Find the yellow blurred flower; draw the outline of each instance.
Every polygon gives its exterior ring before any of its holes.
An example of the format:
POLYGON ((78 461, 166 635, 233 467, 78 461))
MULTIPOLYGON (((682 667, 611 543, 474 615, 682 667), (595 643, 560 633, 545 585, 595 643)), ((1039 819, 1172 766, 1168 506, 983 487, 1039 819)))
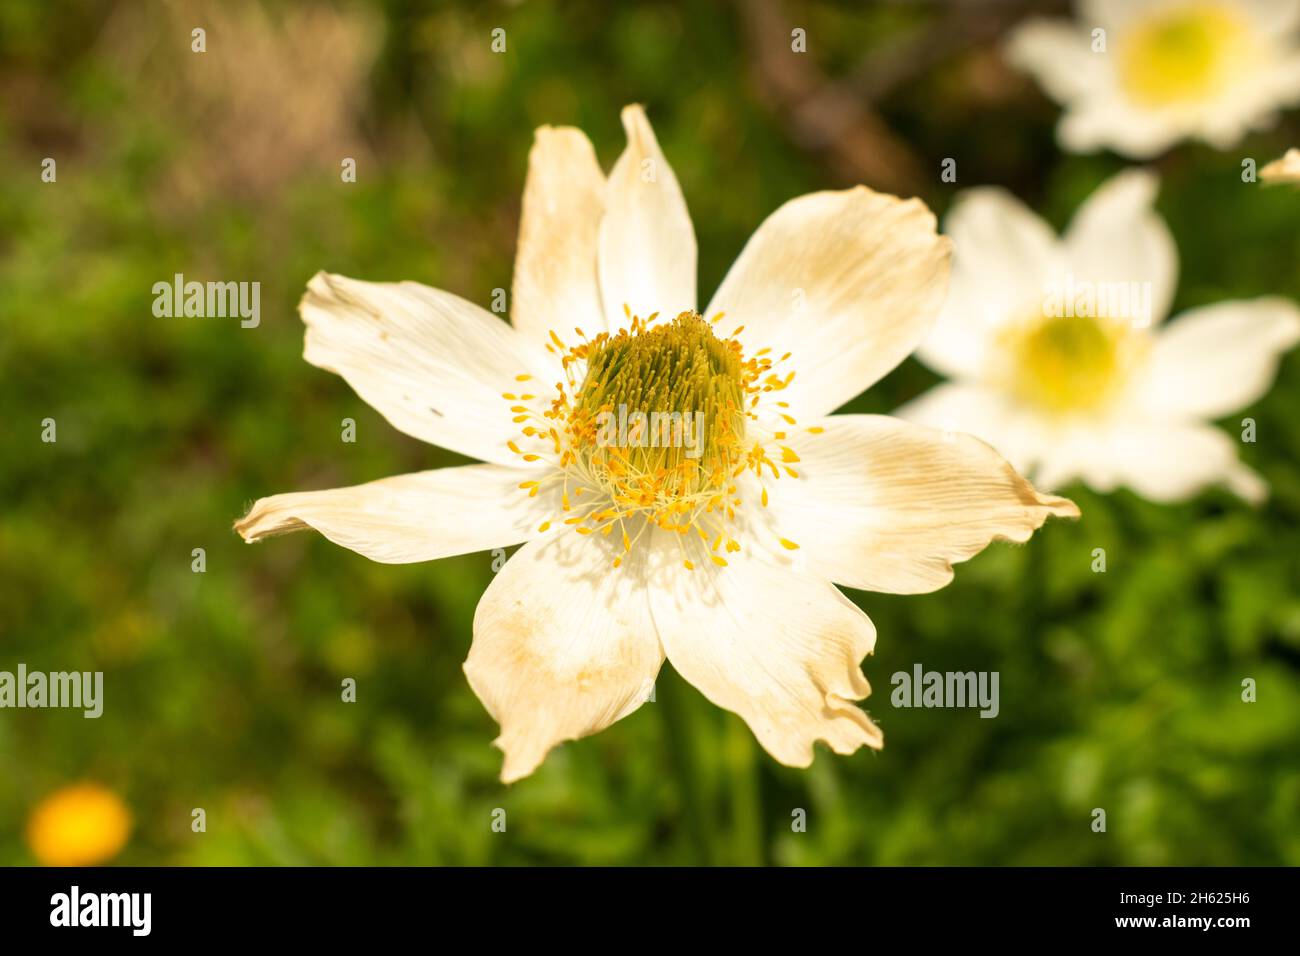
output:
POLYGON ((1065 108, 1057 130, 1061 146, 1072 152, 1092 152, 1105 147, 1134 158, 1154 157, 1183 139, 1200 139, 1219 149, 1230 149, 1251 131, 1273 125, 1279 111, 1300 102, 1300 4, 1292 0, 1077 0, 1078 17, 1072 20, 1031 17, 1016 28, 1006 49, 1010 63, 1032 74, 1047 93, 1065 108))
POLYGON ((1255 504, 1269 491, 1264 480, 1240 460, 1238 440, 1211 424, 1261 399, 1272 386, 1282 355, 1300 343, 1300 306, 1280 295, 1221 301, 1187 310, 1166 323, 1177 287, 1178 247, 1155 207, 1159 179, 1148 170, 1131 169, 1114 176, 1085 201, 1062 237, 1017 198, 999 189, 977 188, 958 195, 944 225, 955 246, 951 292, 928 338, 917 351, 918 359, 950 378, 895 412, 902 419, 982 437, 1040 489, 1060 488, 1077 479, 1104 493, 1122 485, 1155 502, 1183 502, 1211 484, 1222 484, 1255 504))
POLYGON ((28 822, 27 838, 30 849, 40 863, 49 866, 88 866, 106 862, 120 852, 128 837, 131 827, 130 813, 119 797, 105 787, 92 783, 82 783, 64 788, 47 797, 33 812, 28 822))

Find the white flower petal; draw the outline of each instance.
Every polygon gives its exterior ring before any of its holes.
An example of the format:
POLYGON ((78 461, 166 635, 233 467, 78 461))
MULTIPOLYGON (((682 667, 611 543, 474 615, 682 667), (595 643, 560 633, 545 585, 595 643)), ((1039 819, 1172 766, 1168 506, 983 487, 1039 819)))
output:
POLYGON ((1069 102, 1086 94, 1100 82, 1106 68, 1102 58, 1092 52, 1090 31, 1082 26, 1068 21, 1031 18, 1016 27, 1007 45, 1006 56, 1011 65, 1032 75, 1048 95, 1059 102, 1069 102))
POLYGON ((1079 21, 1089 28, 1101 26, 1111 30, 1117 28, 1123 29, 1135 20, 1139 20, 1147 16, 1153 8, 1163 5, 1168 6, 1170 0, 1081 0, 1079 7, 1079 21))
POLYGON ((1184 500, 1210 485, 1222 484, 1252 504, 1264 500, 1268 488, 1259 476, 1238 460, 1236 443, 1225 433, 1208 425, 1171 422, 1138 421, 1130 423, 1112 422, 1109 427, 1074 431, 1045 463, 1052 471, 1042 476, 1044 485, 1054 486, 1079 477, 1095 490, 1106 493, 1124 484, 1151 501, 1167 504, 1184 500))
POLYGON ((1270 296, 1247 301, 1229 301, 1184 312, 1156 336, 1149 362, 1135 387, 1144 406, 1157 416, 1188 420, 1222 417, 1250 405, 1266 393, 1274 379, 1281 355, 1300 342, 1300 308, 1289 299, 1270 296))
POLYGON ((1282 39, 1294 39, 1294 33, 1300 25, 1300 0, 1238 0, 1239 4, 1259 28, 1282 39))
POLYGON ((935 325, 916 355, 934 370, 956 377, 978 378, 987 366, 996 335, 1009 324, 1021 322, 1041 313, 1049 283, 1060 271, 1059 245, 1051 227, 1018 199, 1001 188, 979 187, 960 193, 943 225, 953 244, 952 280, 947 300, 935 325))
POLYGON ((599 731, 638 708, 649 696, 664 657, 650 616, 643 567, 645 549, 634 549, 620 569, 610 569, 615 554, 610 539, 566 532, 529 542, 508 561, 482 597, 475 616, 473 644, 464 666, 470 685, 502 729, 495 743, 505 754, 501 778, 507 783, 531 774, 555 745, 599 731))
POLYGON ((1022 475, 1027 475, 1045 445, 1045 427, 1039 416, 1015 402, 1005 392, 979 384, 945 383, 936 386, 893 412, 894 417, 937 429, 944 433, 963 432, 974 436, 990 445, 1022 475))
POLYGON ((629 105, 621 114, 629 143, 611 171, 607 184, 604 217, 600 225, 598 265, 601 296, 610 331, 626 326, 624 306, 644 318, 656 312, 667 319, 696 308, 696 238, 680 186, 641 107, 629 105))
POLYGON ((234 528, 249 543, 275 535, 313 528, 335 543, 382 563, 414 563, 513 545, 530 538, 555 504, 553 496, 540 494, 532 499, 518 485, 538 477, 536 471, 492 465, 472 465, 401 475, 344 488, 281 494, 259 499, 234 528))
POLYGON ((1250 131, 1269 129, 1276 123, 1279 110, 1300 103, 1300 50, 1296 49, 1294 39, 1284 45, 1273 38, 1273 42, 1256 52, 1250 64, 1249 72, 1240 71, 1234 84, 1201 111, 1199 128, 1193 131, 1218 150, 1234 147, 1250 131))
POLYGON ((307 327, 304 356, 309 363, 341 375, 362 398, 402 432, 425 441, 481 460, 505 464, 518 463, 505 444, 520 433, 501 394, 523 390, 516 377, 525 373, 537 377, 542 388, 556 379, 558 368, 543 349, 482 308, 453 295, 412 282, 372 283, 319 272, 311 281, 299 308, 307 327))
POLYGON ((1300 183, 1300 149, 1292 147, 1283 156, 1265 165, 1259 172, 1259 177, 1263 182, 1278 183, 1300 183))
POLYGON ((1076 153, 1091 153, 1107 147, 1132 159, 1145 160, 1158 156, 1180 140, 1195 134, 1199 123, 1183 116, 1142 110, 1118 93, 1102 87, 1100 91, 1080 100, 1065 109, 1058 125, 1058 141, 1065 150, 1076 153))
POLYGON ((675 670, 715 704, 741 715, 765 749, 782 764, 804 768, 812 762, 814 742, 824 739, 836 753, 850 754, 862 746, 880 748, 883 736, 869 717, 853 703, 871 692, 858 664, 874 648, 875 630, 866 615, 825 580, 770 562, 759 552, 727 555, 730 565, 722 569, 710 563, 699 540, 656 529, 650 601, 661 642, 675 670), (683 571, 679 544, 694 559, 696 571, 683 571))
POLYGON ((1155 325, 1166 317, 1175 291, 1178 267, 1177 250, 1172 234, 1153 206, 1160 182, 1152 172, 1131 169, 1114 176, 1094 191, 1078 210, 1064 236, 1068 268, 1076 288, 1082 283, 1092 283, 1098 293, 1108 286, 1112 289, 1140 290, 1149 311, 1145 316, 1135 301, 1130 309, 1133 315, 1108 317, 1129 319, 1139 326, 1155 325))
POLYGON ((579 129, 542 127, 536 131, 524 193, 514 278, 511 315, 514 326, 536 341, 545 342, 551 329, 567 338, 576 325, 592 336, 605 329, 597 272, 598 234, 604 207, 606 182, 589 139, 579 129))
POLYGON ((788 443, 799 456, 798 479, 783 478, 768 483, 770 520, 777 534, 799 545, 790 560, 811 572, 850 587, 893 593, 925 593, 947 585, 953 578, 952 564, 969 559, 997 539, 1024 543, 1050 516, 1078 517, 1079 511, 1072 501, 1040 494, 988 445, 964 433, 945 433, 886 416, 848 415, 828 418, 816 423, 826 430, 817 436, 801 430, 788 443))
POLYGON ((793 384, 783 395, 795 417, 815 417, 829 412, 861 393, 909 355, 932 325, 947 290, 949 242, 936 234, 934 217, 920 200, 903 200, 859 187, 845 191, 813 193, 787 202, 768 217, 751 238, 720 287, 706 313, 710 317, 722 310, 727 315, 719 327, 725 334, 741 324, 747 354, 769 347, 777 358, 789 350, 792 354, 788 367, 797 373, 793 384))

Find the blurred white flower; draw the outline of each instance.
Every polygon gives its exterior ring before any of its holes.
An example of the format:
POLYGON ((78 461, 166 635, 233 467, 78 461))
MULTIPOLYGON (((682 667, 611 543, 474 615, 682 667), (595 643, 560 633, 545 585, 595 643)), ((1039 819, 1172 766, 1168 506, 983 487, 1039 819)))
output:
POLYGON ((1208 484, 1222 482, 1252 502, 1267 494, 1263 480, 1237 460, 1236 439, 1205 423, 1256 402, 1270 387, 1280 355, 1300 340, 1300 311, 1292 301, 1274 296, 1194 308, 1162 326, 1175 290, 1177 263, 1174 239, 1152 206, 1159 182, 1147 171, 1129 170, 1102 185, 1080 209, 1061 240, 1031 210, 1002 190, 982 187, 959 195, 944 227, 955 243, 951 293, 939 320, 917 357, 950 379, 896 412, 901 418, 982 436, 1043 488, 1057 488, 1076 478, 1103 492, 1124 484, 1151 500, 1166 502, 1185 498, 1208 484))
POLYGON ((537 132, 523 202, 510 326, 472 302, 413 282, 378 284, 318 273, 302 302, 308 362, 340 374, 396 427, 415 437, 487 462, 389 478, 350 488, 280 495, 259 500, 235 528, 248 541, 308 527, 378 562, 416 562, 522 543, 478 603, 466 673, 475 692, 500 725, 506 782, 531 774, 555 744, 600 730, 643 704, 664 659, 715 703, 739 714, 776 760, 807 767, 818 739, 842 755, 883 743, 879 729, 854 702, 870 693, 859 664, 874 647, 874 625, 834 584, 893 593, 933 592, 953 579, 952 567, 999 538, 1023 542, 1051 515, 1078 516, 1071 501, 1040 495, 987 445, 878 415, 829 415, 903 360, 931 328, 947 289, 950 249, 925 205, 858 188, 795 198, 773 213, 751 238, 701 318, 696 308, 696 241, 682 192, 641 108, 631 106, 622 113, 629 144, 607 178, 581 130, 544 127, 537 132), (598 439, 598 418, 625 403, 640 412, 705 413, 703 446, 609 444, 598 439))
POLYGON ((1269 163, 1260 170, 1260 180, 1269 183, 1279 183, 1300 184, 1300 148, 1291 148, 1280 158, 1269 163))
POLYGON ((1152 157, 1184 138, 1199 138, 1222 150, 1236 144, 1246 132, 1271 124, 1278 109, 1300 102, 1300 0, 1082 0, 1075 21, 1031 19, 1014 32, 1007 48, 1010 62, 1034 75, 1046 92, 1065 107, 1057 135, 1062 147, 1078 153, 1109 147, 1119 153, 1138 158, 1152 157))

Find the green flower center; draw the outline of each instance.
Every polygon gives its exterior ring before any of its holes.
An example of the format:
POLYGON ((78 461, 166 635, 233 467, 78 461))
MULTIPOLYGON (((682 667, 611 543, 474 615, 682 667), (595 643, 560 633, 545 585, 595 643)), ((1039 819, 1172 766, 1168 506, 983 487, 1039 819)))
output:
POLYGON ((669 323, 634 333, 622 331, 596 346, 589 356, 586 376, 576 396, 570 427, 579 446, 588 452, 588 466, 599 475, 651 479, 659 494, 680 498, 723 485, 741 457, 745 430, 743 369, 738 342, 718 340, 709 324, 696 313, 684 312, 669 323))
MULTIPOLYGON (((531 497, 554 485, 560 485, 560 520, 581 535, 619 535, 624 554, 651 528, 701 538, 714 565, 727 566, 724 554, 741 550, 732 533, 737 511, 746 503, 737 483, 746 470, 751 472, 760 508, 769 502, 765 481, 798 476, 799 456, 786 444, 785 430, 747 435, 747 419, 759 420, 756 410, 764 400, 775 402, 774 416, 792 428, 797 422, 777 395, 789 386, 796 373, 775 371, 791 354, 773 360, 767 347, 746 358, 738 338, 743 326, 722 340, 712 331, 722 312, 707 321, 690 310, 663 324, 629 314, 630 326, 611 334, 603 331, 590 340, 579 328, 580 345, 569 346, 552 330, 547 348, 561 359, 565 381, 557 382, 555 396, 544 410, 538 409, 539 394, 503 393, 526 444, 509 441, 509 448, 527 464, 545 461, 555 466, 549 474, 519 484, 531 497), (780 455, 769 457, 768 442, 780 455)), ((782 548, 796 550, 798 543, 780 537, 782 548)), ((695 565, 683 554, 684 567, 693 571, 695 565)), ((546 532, 553 522, 546 520, 537 530, 546 532)), ((614 568, 622 564, 622 553, 613 559, 614 568)), ((528 383, 533 376, 525 374, 515 380, 528 383)), ((823 430, 814 425, 806 430, 817 435, 823 430)))

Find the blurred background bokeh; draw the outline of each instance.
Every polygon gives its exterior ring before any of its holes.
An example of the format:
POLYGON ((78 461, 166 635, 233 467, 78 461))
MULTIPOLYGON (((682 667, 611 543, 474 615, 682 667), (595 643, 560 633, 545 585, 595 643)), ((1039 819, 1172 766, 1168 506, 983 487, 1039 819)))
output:
MULTIPOLYGON (((462 678, 476 601, 494 573, 488 552, 416 566, 381 566, 308 533, 247 547, 230 524, 262 494, 345 485, 461 461, 395 431, 339 378, 305 364, 296 302, 314 271, 433 284, 485 305, 510 282, 525 161, 534 126, 572 123, 588 131, 606 168, 623 147, 619 107, 644 102, 695 217, 705 298, 763 216, 796 194, 858 183, 923 198, 941 214, 960 187, 1004 184, 1059 226, 1095 186, 1126 164, 1115 155, 1065 156, 1053 141, 1058 108, 1000 57, 1001 38, 1029 10, 1065 13, 1065 3, 479 3, 31 2, 0 3, 0 671, 103 670, 106 704, 98 721, 67 710, 0 710, 0 864, 36 863, 28 823, 51 794, 72 786, 130 834, 112 860, 129 864, 1300 864, 1300 354, 1286 358, 1272 393, 1240 415, 1256 418, 1259 439, 1241 454, 1273 487, 1260 511, 1216 490, 1174 508, 1071 486, 1084 520, 1052 523, 1026 546, 997 545, 959 569, 953 586, 911 598, 851 592, 879 628, 867 707, 886 732, 885 750, 841 758, 823 750, 807 772, 777 766, 743 727, 664 668, 654 702, 596 737, 560 747, 531 779, 502 787, 494 724, 462 678), (920 661, 927 669, 1000 671, 1001 714, 892 708, 889 676, 920 661), (152 286, 178 272, 190 279, 261 282, 261 327, 245 330, 236 319, 154 317, 152 286), (792 28, 806 29, 808 54, 789 55, 792 28), (192 28, 207 30, 207 53, 190 52, 192 28), (57 183, 40 181, 42 158, 57 159, 57 183), (938 177, 945 157, 958 159, 958 183, 938 177), (357 182, 340 182, 342 158, 356 159, 357 182), (345 677, 357 679, 357 703, 340 702, 345 677), (57 444, 40 441, 44 418, 57 420, 57 444), (356 419, 356 443, 340 441, 342 419, 356 419), (1094 807, 1107 809, 1107 833, 1092 832, 1094 807), (1258 702, 1241 702, 1245 677, 1257 681, 1258 702), (1097 547, 1107 549, 1107 573, 1090 570, 1097 547), (206 572, 191 571, 193 548, 206 549, 206 572), (507 833, 492 832, 493 809, 506 810, 507 833), (807 811, 807 833, 791 832, 794 810, 807 811), (491 52, 493 29, 506 30, 506 52, 491 52), (191 830, 193 809, 206 810, 206 833, 191 830)), ((1241 183, 1242 158, 1262 164, 1300 141, 1300 115, 1226 153, 1184 144, 1155 163, 1182 267, 1174 311, 1223 299, 1300 292, 1300 192, 1241 183)), ((910 359, 849 409, 887 413, 937 380, 910 359)))

